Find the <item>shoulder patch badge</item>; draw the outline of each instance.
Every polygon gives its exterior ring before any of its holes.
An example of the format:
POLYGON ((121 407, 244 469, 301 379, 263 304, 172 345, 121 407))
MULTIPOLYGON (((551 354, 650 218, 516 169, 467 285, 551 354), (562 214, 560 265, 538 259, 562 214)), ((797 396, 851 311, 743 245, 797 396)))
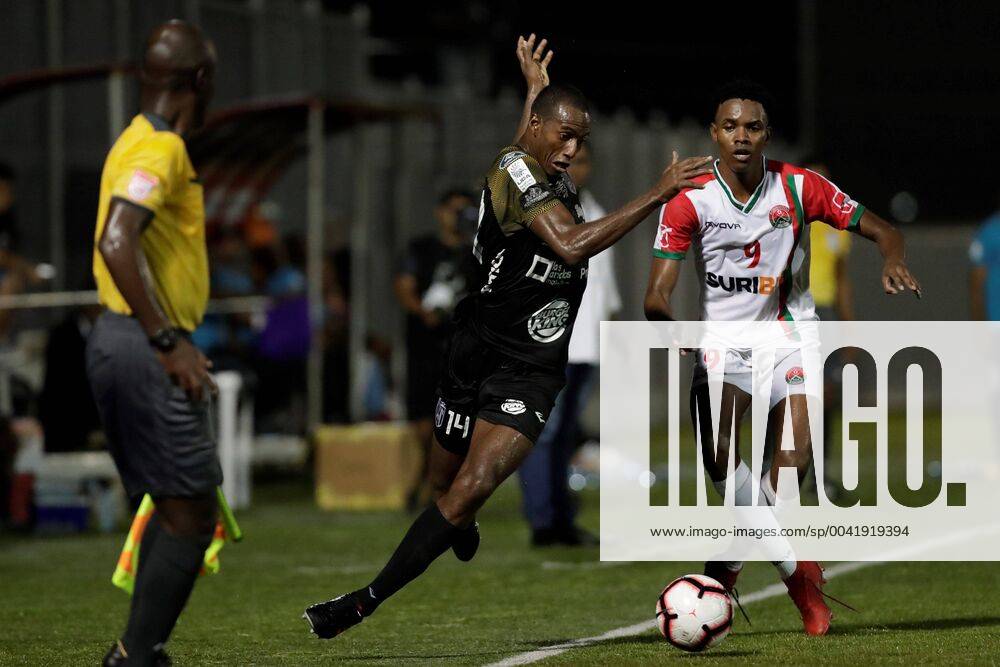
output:
POLYGON ((516 150, 505 154, 501 157, 499 165, 500 169, 506 169, 510 164, 516 160, 526 157, 526 152, 516 150))
POLYGON ((132 199, 140 202, 146 200, 154 189, 158 184, 158 178, 140 169, 136 169, 133 174, 128 184, 127 189, 128 196, 132 199))
POLYGON ((507 166, 506 169, 510 176, 521 192, 525 192, 530 186, 537 183, 536 179, 532 175, 523 158, 519 158, 507 166))

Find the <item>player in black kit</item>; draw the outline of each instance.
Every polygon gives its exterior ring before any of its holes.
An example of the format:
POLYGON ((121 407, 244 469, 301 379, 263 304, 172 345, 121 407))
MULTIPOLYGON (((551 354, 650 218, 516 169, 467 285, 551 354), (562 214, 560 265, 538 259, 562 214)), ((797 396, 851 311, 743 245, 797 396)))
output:
POLYGON ((530 89, 516 143, 501 149, 487 175, 480 200, 480 218, 472 250, 481 267, 480 284, 459 306, 438 392, 430 475, 438 497, 415 521, 385 567, 367 587, 306 609, 305 616, 317 637, 331 638, 360 622, 389 597, 419 575, 450 547, 461 560, 471 559, 480 543, 475 514, 501 483, 516 470, 539 435, 565 379, 568 343, 586 282, 588 258, 610 246, 683 188, 699 187, 691 179, 711 171, 709 156, 672 162, 650 190, 604 218, 584 224, 575 186, 566 171, 591 129, 587 101, 576 88, 548 85, 545 39, 536 46, 534 34, 527 40, 519 39, 517 53, 530 89))

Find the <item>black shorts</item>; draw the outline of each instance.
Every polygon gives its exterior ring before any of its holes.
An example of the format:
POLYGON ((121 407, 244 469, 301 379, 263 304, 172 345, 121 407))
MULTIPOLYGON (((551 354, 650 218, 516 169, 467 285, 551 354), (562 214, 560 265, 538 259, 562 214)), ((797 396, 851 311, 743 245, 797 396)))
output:
POLYGON ((438 387, 435 415, 435 434, 438 441, 448 451, 462 455, 467 454, 476 419, 513 428, 533 442, 538 439, 558 395, 565 383, 565 373, 557 373, 505 355, 489 346, 467 324, 458 327, 451 337, 446 355, 446 363, 438 387))
POLYGON ((188 497, 214 493, 215 487, 223 483, 210 416, 210 401, 206 399, 199 403, 189 400, 184 391, 172 383, 156 356, 140 324, 133 318, 105 311, 98 319, 87 343, 87 371, 94 397, 104 425, 109 448, 128 495, 132 498, 148 492, 155 497, 188 497))

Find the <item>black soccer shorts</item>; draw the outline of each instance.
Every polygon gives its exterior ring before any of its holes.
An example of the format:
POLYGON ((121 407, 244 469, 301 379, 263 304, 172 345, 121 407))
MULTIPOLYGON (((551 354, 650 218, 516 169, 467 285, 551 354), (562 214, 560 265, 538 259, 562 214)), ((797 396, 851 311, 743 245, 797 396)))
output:
POLYGON ((435 411, 435 434, 438 441, 446 450, 464 456, 468 451, 476 419, 513 428, 533 442, 537 441, 559 393, 565 383, 565 374, 551 371, 505 355, 489 346, 466 324, 457 327, 450 340, 437 393, 438 399, 435 411))
POLYGON ((87 350, 87 370, 93 392, 105 429, 109 449, 130 499, 148 493, 155 497, 189 497, 215 493, 215 487, 222 483, 222 473, 210 418, 210 401, 193 402, 181 388, 173 384, 159 361, 140 324, 133 318, 105 311, 98 319, 88 341, 87 350))

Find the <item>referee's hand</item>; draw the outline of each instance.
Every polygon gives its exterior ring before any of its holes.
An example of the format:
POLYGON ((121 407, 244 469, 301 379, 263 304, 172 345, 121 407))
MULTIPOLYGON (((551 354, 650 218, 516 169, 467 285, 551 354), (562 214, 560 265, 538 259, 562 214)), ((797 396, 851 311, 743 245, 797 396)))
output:
POLYGON ((173 382, 182 388, 191 400, 198 402, 202 401, 206 388, 213 396, 218 393, 218 389, 209 372, 212 365, 202 352, 185 338, 180 338, 173 350, 168 353, 158 353, 159 360, 173 382))

